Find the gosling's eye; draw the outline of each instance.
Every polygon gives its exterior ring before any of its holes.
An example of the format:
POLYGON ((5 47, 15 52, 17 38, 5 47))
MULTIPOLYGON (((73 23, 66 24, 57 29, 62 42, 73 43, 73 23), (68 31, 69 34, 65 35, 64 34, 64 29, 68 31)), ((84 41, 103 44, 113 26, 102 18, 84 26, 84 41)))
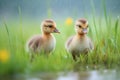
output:
POLYGON ((49 28, 52 28, 52 25, 48 25, 49 28))
POLYGON ((80 25, 77 26, 80 28, 82 28, 82 26, 80 25))

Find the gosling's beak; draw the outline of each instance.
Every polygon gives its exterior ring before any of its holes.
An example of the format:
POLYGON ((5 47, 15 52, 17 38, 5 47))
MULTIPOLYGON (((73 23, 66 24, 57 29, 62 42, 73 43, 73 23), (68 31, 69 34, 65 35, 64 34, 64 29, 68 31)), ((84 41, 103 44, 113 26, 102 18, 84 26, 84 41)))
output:
POLYGON ((86 28, 81 31, 85 34, 88 32, 86 28))
POLYGON ((56 27, 53 32, 56 33, 60 33, 60 32, 56 27))

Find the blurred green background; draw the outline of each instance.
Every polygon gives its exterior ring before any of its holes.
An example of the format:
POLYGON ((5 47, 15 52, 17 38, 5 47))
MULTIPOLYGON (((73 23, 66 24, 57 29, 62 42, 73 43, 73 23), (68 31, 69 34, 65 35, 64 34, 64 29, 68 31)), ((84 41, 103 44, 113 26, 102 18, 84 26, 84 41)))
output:
MULTIPOLYGON (((92 70, 96 70, 96 75, 100 70, 104 70, 108 69, 108 73, 109 73, 109 69, 114 69, 116 73, 112 72, 116 75, 118 70, 119 72, 120 60, 120 31, 119 33, 120 28, 119 23, 120 25, 119 15, 120 17, 120 0, 0 0, 0 74, 0 78, 4 79, 4 75, 26 74, 29 78, 30 76, 29 74, 37 73, 60 72, 69 72, 73 71, 80 73, 82 71, 88 71, 84 73, 87 74, 92 70), (57 42, 55 51, 50 55, 47 57, 44 55, 38 55, 33 62, 30 62, 30 56, 25 50, 26 41, 33 35, 38 34, 40 34, 41 30, 40 29, 40 25, 42 20, 46 19, 47 18, 51 18, 55 20, 57 24, 57 28, 61 31, 61 34, 54 34, 57 42), (95 49, 87 56, 81 55, 77 62, 73 61, 72 57, 71 56, 65 49, 64 44, 68 37, 75 34, 74 27, 75 20, 81 18, 85 18, 88 20, 89 24, 89 31, 88 36, 92 39, 95 46, 95 49)), ((117 79, 115 78, 109 78, 112 79, 117 79)), ((50 80, 48 79, 50 78, 46 79, 44 80, 50 80)), ((92 74, 91 71, 90 74, 92 74)), ((49 75, 46 76, 49 77, 49 75)), ((55 77, 57 76, 52 76, 55 77)), ((62 80, 64 79, 59 79, 62 80)))
POLYGON ((0 20, 3 16, 4 17, 7 19, 15 18, 19 18, 19 8, 21 11, 22 17, 25 18, 30 18, 34 20, 39 20, 44 19, 49 17, 53 18, 57 20, 63 19, 70 16, 71 17, 76 19, 77 18, 82 17, 86 14, 92 15, 92 11, 93 9, 91 5, 92 4, 91 2, 93 1, 94 7, 96 11, 96 15, 99 16, 103 15, 104 12, 103 7, 102 1, 105 2, 106 6, 105 4, 107 12, 115 16, 119 16, 120 14, 119 15, 120 9, 120 5, 119 7, 120 1, 118 0, 114 0, 114 1, 112 0, 74 0, 76 1, 72 0, 9 0, 11 1, 7 0, 0 0, 0 20))

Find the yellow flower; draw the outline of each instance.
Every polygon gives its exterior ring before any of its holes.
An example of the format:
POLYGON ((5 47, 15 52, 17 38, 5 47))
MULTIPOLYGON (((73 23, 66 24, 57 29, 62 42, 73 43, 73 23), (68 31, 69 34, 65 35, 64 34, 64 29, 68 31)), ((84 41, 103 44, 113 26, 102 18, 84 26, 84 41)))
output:
POLYGON ((73 23, 73 19, 69 17, 70 18, 67 18, 65 22, 67 26, 68 25, 71 25, 73 23))
POLYGON ((10 57, 10 53, 9 55, 8 51, 4 50, 0 50, 0 62, 3 62, 4 63, 8 61, 10 57))

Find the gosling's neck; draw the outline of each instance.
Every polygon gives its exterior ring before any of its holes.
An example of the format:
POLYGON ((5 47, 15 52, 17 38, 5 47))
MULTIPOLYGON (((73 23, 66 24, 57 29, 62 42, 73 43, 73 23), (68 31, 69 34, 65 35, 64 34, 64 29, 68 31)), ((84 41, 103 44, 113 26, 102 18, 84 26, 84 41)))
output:
POLYGON ((44 32, 42 32, 43 37, 47 38, 51 38, 52 37, 52 33, 44 32))
POLYGON ((76 36, 81 39, 82 39, 86 37, 86 34, 83 34, 77 33, 76 36))

